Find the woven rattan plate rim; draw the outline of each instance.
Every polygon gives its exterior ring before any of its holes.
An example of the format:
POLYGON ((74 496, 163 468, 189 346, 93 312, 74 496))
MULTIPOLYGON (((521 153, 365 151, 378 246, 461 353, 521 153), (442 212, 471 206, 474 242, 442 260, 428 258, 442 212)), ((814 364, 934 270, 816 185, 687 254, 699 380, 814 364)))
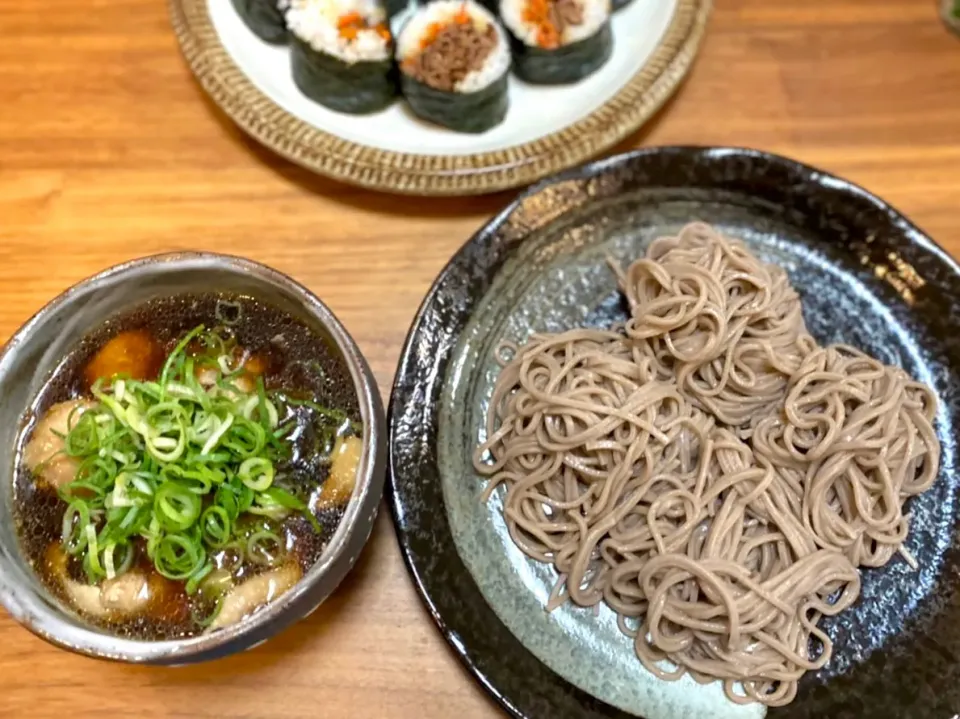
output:
POLYGON ((403 194, 429 196, 486 194, 524 185, 581 163, 615 145, 652 117, 682 82, 698 50, 712 6, 712 0, 679 0, 671 24, 648 61, 614 97, 589 115, 559 131, 533 141, 501 150, 465 155, 426 155, 388 151, 348 141, 312 126, 287 112, 258 89, 231 59, 211 21, 207 3, 229 0, 169 0, 173 28, 189 67, 212 99, 237 125, 269 149, 302 166, 323 175, 368 188, 403 194))

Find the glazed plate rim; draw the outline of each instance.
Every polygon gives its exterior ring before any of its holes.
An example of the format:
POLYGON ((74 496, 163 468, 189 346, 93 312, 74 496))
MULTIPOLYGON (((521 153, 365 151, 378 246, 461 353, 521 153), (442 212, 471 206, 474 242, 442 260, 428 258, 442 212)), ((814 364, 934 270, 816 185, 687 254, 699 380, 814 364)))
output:
POLYGON ((402 194, 436 196, 485 194, 524 185, 583 162, 619 142, 653 116, 680 85, 697 53, 714 0, 677 0, 673 17, 646 63, 616 94, 586 116, 553 133, 511 147, 467 154, 421 154, 391 151, 348 140, 304 122, 261 91, 236 64, 219 35, 207 3, 226 3, 230 0, 169 0, 173 28, 187 63, 208 95, 240 128, 274 152, 314 172, 368 188, 402 194))
MULTIPOLYGON (((490 251, 500 231, 516 241, 539 226, 554 221, 561 212, 546 211, 542 204, 525 216, 524 206, 536 207, 538 194, 552 192, 571 208, 585 204, 591 182, 600 186, 606 173, 626 165, 657 160, 715 164, 746 183, 752 171, 741 164, 759 160, 793 178, 800 177, 820 191, 882 216, 899 238, 914 247, 918 253, 935 261, 951 282, 960 282, 960 266, 948 253, 893 207, 864 188, 805 164, 776 155, 743 148, 682 146, 646 149, 599 161, 555 176, 526 191, 468 240, 439 274, 418 311, 402 351, 389 408, 390 457, 388 467, 388 498, 404 560, 417 590, 442 634, 467 668, 512 716, 529 719, 539 716, 522 709, 536 699, 516 697, 504 684, 505 664, 484 656, 484 639, 471 636, 463 618, 453 614, 451 605, 464 597, 484 602, 481 591, 455 546, 440 559, 429 551, 429 541, 451 536, 447 508, 428 513, 425 491, 444 500, 441 488, 422 489, 417 486, 441 483, 438 459, 436 422, 441 410, 434 402, 444 395, 447 374, 463 330, 459 316, 452 329, 435 315, 448 299, 443 296, 448 279, 486 251, 503 256, 477 272, 488 277, 494 275, 514 252, 508 249, 490 251), (425 428, 423 444, 434 444, 405 452, 399 443, 415 421, 425 428), (565 186, 583 189, 579 200, 574 189, 566 200, 565 186), (516 230, 511 230, 510 219, 515 221, 516 230)), ((634 716, 601 701, 580 690, 542 664, 512 634, 507 644, 527 656, 511 662, 514 675, 534 666, 550 681, 550 686, 563 694, 556 704, 542 704, 540 708, 576 707, 576 714, 559 713, 555 715, 623 719, 634 716)), ((492 608, 484 605, 483 620, 496 622, 496 633, 511 633, 492 608)), ((453 313, 470 317, 473 307, 466 310, 454 309, 453 313)))

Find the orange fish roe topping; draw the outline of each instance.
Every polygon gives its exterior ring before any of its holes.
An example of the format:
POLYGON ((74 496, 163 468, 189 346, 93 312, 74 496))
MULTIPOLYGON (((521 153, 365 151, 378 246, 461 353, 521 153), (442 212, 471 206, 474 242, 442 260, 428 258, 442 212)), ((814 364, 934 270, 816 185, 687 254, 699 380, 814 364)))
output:
POLYGON ((523 20, 537 27, 537 43, 540 47, 551 50, 559 47, 560 33, 551 16, 549 0, 528 0, 522 14, 523 20))
POLYGON ((444 28, 445 24, 438 22, 434 22, 428 25, 420 40, 420 48, 421 50, 425 49, 434 42, 444 28))
POLYGON ((373 30, 386 41, 390 41, 391 36, 389 29, 385 23, 372 24, 363 16, 359 12, 352 11, 339 17, 337 23, 337 28, 340 36, 348 41, 352 41, 356 39, 360 31, 367 30, 373 30))
POLYGON ((536 28, 536 42, 539 47, 549 50, 553 50, 560 47, 564 31, 569 26, 580 25, 583 21, 583 9, 575 0, 528 0, 522 12, 522 20, 536 28))
POLYGON ((534 24, 546 23, 550 21, 549 12, 549 4, 547 0, 528 0, 523 11, 523 17, 524 21, 534 24))
POLYGON ((362 27, 366 25, 365 18, 357 12, 353 11, 345 14, 340 17, 337 24, 338 29, 344 29, 350 27, 362 27))
POLYGON ((548 23, 538 25, 536 41, 539 47, 550 50, 557 49, 560 45, 560 34, 556 28, 548 23))

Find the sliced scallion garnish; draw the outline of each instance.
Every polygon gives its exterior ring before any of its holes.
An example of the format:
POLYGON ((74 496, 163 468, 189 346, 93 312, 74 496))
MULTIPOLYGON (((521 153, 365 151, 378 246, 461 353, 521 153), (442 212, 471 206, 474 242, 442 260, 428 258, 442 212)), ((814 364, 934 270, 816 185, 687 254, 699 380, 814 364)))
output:
POLYGON ((191 595, 216 567, 211 556, 219 552, 270 564, 285 550, 279 535, 262 518, 279 521, 293 513, 302 513, 318 532, 321 528, 304 500, 282 486, 284 474, 280 470, 291 455, 292 407, 309 409, 322 434, 334 431, 348 419, 342 412, 267 390, 261 377, 250 384, 232 351, 234 345, 200 326, 185 335, 165 361, 158 381, 141 381, 122 376, 96 382, 91 389, 96 402, 73 421, 65 438, 65 452, 80 461, 76 479, 60 488, 60 497, 68 503, 62 523, 62 542, 67 553, 80 559, 91 583, 121 575, 133 564, 136 552, 133 540, 143 541, 150 561, 162 576, 185 581, 191 595))

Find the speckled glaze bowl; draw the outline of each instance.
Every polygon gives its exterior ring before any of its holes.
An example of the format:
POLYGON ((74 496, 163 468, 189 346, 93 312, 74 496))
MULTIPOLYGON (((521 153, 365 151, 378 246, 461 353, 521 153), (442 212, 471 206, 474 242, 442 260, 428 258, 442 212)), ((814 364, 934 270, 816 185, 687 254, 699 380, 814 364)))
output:
POLYGON ((646 149, 570 171, 529 189, 467 242, 438 277, 415 320, 400 361, 390 407, 390 500, 405 560, 434 619, 462 661, 512 716, 524 719, 713 719, 741 717, 780 719, 955 719, 960 710, 960 538, 956 455, 960 412, 960 266, 941 248, 889 204, 845 180, 782 157, 738 148, 667 147, 646 149), (738 706, 725 699, 717 683, 699 686, 691 678, 665 683, 644 670, 609 607, 596 613, 567 604, 548 614, 543 607, 557 578, 551 567, 530 560, 512 543, 503 520, 500 488, 487 503, 479 499, 485 484, 472 467, 472 452, 485 435, 484 417, 499 369, 493 352, 502 339, 523 342, 534 332, 610 326, 627 318, 627 309, 606 260, 612 256, 623 264, 643 255, 649 242, 695 220, 711 223, 727 235, 742 238, 761 259, 783 266, 800 295, 807 327, 821 344, 845 341, 933 386, 940 403, 935 425, 942 446, 941 471, 933 488, 907 505, 913 517, 906 547, 920 561, 917 571, 898 559, 881 568, 863 570, 861 598, 851 609, 820 623, 833 639, 833 657, 824 669, 804 675, 792 704, 768 710, 757 704, 738 706))
POLYGON ((177 665, 219 658, 257 645, 313 611, 334 590, 354 564, 370 534, 382 494, 386 448, 383 410, 377 385, 356 344, 330 310, 309 290, 277 271, 242 258, 206 253, 181 253, 154 256, 119 265, 75 285, 47 305, 14 334, 0 355, 0 447, 7 448, 0 469, 0 601, 15 619, 40 637, 60 647, 99 658, 146 664, 177 665), (341 522, 320 559, 292 589, 244 621, 209 635, 182 640, 148 642, 117 638, 88 625, 51 596, 32 571, 21 552, 12 516, 13 449, 22 418, 47 376, 66 351, 109 316, 121 313, 156 297, 213 291, 242 293, 272 305, 298 319, 328 341, 357 394, 363 426, 364 451, 358 469, 356 487, 341 522), (54 344, 64 348, 64 352, 49 352, 54 344))

